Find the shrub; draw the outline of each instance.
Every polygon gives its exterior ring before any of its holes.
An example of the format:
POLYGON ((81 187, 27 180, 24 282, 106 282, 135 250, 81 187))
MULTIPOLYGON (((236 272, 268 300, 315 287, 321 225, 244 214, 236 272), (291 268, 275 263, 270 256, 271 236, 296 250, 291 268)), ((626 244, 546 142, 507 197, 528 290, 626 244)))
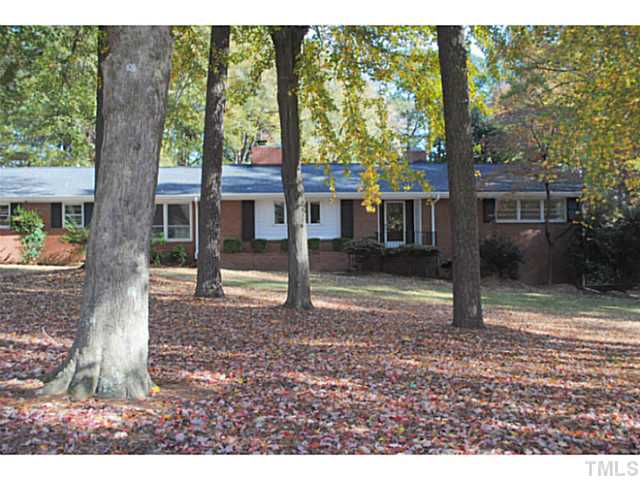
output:
POLYGON ((379 242, 373 239, 366 239, 353 240, 347 241, 344 247, 344 251, 350 254, 355 255, 382 255, 384 252, 384 246, 379 242))
POLYGON ((320 249, 320 244, 321 242, 319 238, 309 238, 308 241, 308 246, 309 250, 314 251, 316 251, 320 249))
POLYGON ((229 238, 225 238, 223 242, 223 253, 237 253, 243 251, 243 246, 242 241, 238 238, 233 237, 229 238))
POLYGON ((253 239, 251 242, 251 247, 253 252, 256 253, 263 253, 266 251, 267 247, 267 240, 263 239, 253 239))
POLYGON ((388 248, 384 250, 384 256, 404 256, 425 257, 429 257, 438 255, 439 251, 436 247, 428 246, 414 244, 410 244, 395 248, 388 248))
POLYGON ((81 247, 83 254, 85 253, 90 231, 88 227, 81 227, 71 222, 66 227, 67 232, 60 238, 66 243, 77 245, 81 247))
POLYGON ((603 216, 589 219, 589 223, 575 230, 575 235, 569 247, 569 252, 570 261, 575 267, 578 277, 583 277, 587 285, 613 285, 629 288, 640 283, 640 226, 640 209, 625 209, 621 218, 609 219, 603 216))
POLYGON ((156 234, 152 236, 151 241, 150 257, 151 263, 155 266, 160 266, 163 264, 167 254, 163 252, 162 249, 157 247, 163 247, 166 243, 166 241, 163 234, 156 234))
POLYGON ((280 250, 283 252, 288 252, 288 239, 282 239, 280 242, 280 250))
POLYGON ((480 245, 481 272, 482 276, 497 275, 501 278, 506 278, 517 279, 519 264, 524 263, 524 258, 520 249, 510 238, 497 236, 493 236, 483 240, 480 245))
POLYGON ((351 240, 350 238, 343 237, 340 237, 332 239, 332 247, 333 251, 339 252, 344 251, 344 250, 346 246, 351 240))
POLYGON ((177 245, 171 250, 170 255, 172 260, 179 265, 183 266, 187 263, 189 256, 186 249, 183 245, 177 245))
POLYGON ((11 218, 11 223, 12 229, 21 235, 22 259, 22 263, 31 263, 35 261, 41 253, 46 235, 44 231, 44 223, 40 215, 35 210, 27 210, 19 206, 11 218))

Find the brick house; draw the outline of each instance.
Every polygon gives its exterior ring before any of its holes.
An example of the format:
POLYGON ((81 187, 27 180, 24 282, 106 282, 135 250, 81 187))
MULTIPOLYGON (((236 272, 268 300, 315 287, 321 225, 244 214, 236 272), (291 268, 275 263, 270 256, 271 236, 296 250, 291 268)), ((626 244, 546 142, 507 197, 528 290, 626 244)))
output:
MULTIPOLYGON (((336 191, 333 195, 326 183, 323 166, 308 164, 302 165, 307 201, 308 237, 321 239, 319 250, 310 253, 311 268, 318 271, 339 271, 348 268, 348 255, 333 251, 331 240, 339 237, 376 238, 390 247, 411 243, 437 246, 445 259, 451 254, 447 165, 426 162, 414 155, 412 168, 424 172, 433 190, 424 193, 418 186, 397 192, 382 184, 383 203, 376 213, 368 213, 361 205, 362 195, 359 191, 360 165, 331 165, 331 171, 336 181, 336 191)), ((286 217, 280 174, 280 151, 272 148, 256 152, 252 165, 223 165, 221 238, 237 238, 246 243, 243 253, 223 254, 223 265, 228 268, 267 270, 286 270, 287 256, 280 249, 280 240, 286 238, 286 217), (267 252, 253 253, 249 244, 255 237, 268 240, 267 252)), ((14 263, 20 260, 19 238, 9 227, 10 212, 20 205, 38 211, 44 220, 48 236, 39 262, 57 264, 71 263, 80 259, 77 248, 60 240, 68 221, 85 226, 91 221, 94 197, 94 168, 56 167, 17 168, 0 168, 0 263, 14 263)), ((544 186, 534 181, 501 173, 501 165, 478 165, 477 205, 481 238, 495 234, 512 237, 524 251, 526 262, 520 269, 522 280, 532 284, 545 282, 547 245, 544 236, 544 186)), ((164 236, 167 250, 182 244, 193 258, 198 254, 197 218, 201 168, 172 167, 160 168, 153 231, 164 236)), ((554 252, 554 281, 569 282, 572 274, 565 256, 569 235, 562 235, 571 225, 581 188, 580 183, 561 183, 552 185, 551 228, 554 236, 559 236, 554 252)))

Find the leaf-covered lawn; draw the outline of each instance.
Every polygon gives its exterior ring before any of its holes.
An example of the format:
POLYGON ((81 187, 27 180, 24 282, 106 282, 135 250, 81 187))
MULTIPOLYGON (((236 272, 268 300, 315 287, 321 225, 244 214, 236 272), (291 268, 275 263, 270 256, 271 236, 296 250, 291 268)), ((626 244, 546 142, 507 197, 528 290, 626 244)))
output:
POLYGON ((0 453, 439 453, 639 453, 640 434, 640 314, 638 301, 581 295, 566 289, 484 288, 487 330, 479 333, 451 329, 450 286, 443 282, 388 277, 314 276, 315 310, 300 314, 278 307, 285 297, 286 275, 273 273, 225 272, 227 298, 221 301, 193 299, 194 270, 182 269, 156 271, 152 282, 150 371, 161 390, 145 402, 110 402, 94 400, 74 404, 62 398, 33 398, 30 394, 40 383, 33 379, 61 361, 72 340, 78 315, 82 272, 0 270, 0 453))

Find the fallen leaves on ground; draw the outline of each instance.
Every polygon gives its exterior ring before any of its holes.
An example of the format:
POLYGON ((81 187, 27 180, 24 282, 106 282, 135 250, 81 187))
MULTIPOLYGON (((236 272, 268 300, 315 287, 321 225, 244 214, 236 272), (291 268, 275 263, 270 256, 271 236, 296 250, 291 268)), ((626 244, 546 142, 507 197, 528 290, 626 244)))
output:
POLYGON ((34 379, 61 362, 71 344, 79 311, 82 271, 67 271, 4 275, 0 295, 0 453, 502 453, 639 453, 640 434, 640 319, 568 317, 497 308, 486 310, 487 329, 481 332, 460 331, 450 326, 451 306, 439 303, 394 301, 369 295, 347 297, 314 296, 315 309, 301 314, 282 308, 283 293, 251 288, 227 288, 225 300, 193 299, 193 280, 157 277, 152 280, 150 372, 158 387, 145 402, 118 402, 99 400, 72 402, 62 397, 38 398, 29 394, 42 383, 34 379))

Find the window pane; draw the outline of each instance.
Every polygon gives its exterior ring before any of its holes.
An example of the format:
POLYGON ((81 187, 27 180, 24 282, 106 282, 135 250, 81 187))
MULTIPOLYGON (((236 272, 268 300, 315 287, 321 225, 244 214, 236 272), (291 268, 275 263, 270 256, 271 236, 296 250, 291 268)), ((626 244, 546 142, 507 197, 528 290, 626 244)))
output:
MULTIPOLYGON (((549 221, 563 221, 565 216, 565 201, 561 199, 556 200, 551 200, 549 206, 549 221)), ((546 204, 545 207, 546 210, 546 204)))
POLYGON ((77 226, 83 226, 82 209, 82 205, 64 205, 64 220, 65 224, 73 224, 77 226))
POLYGON ((496 203, 496 216, 497 220, 517 220, 517 200, 498 200, 496 203))
POLYGON ((189 205, 185 204, 176 204, 174 205, 168 205, 168 225, 179 226, 189 226, 189 205))
POLYGON ((190 230, 189 226, 175 226, 169 225, 167 231, 167 235, 168 239, 188 239, 189 237, 190 230))
POLYGON ((307 217, 307 223, 315 224, 319 224, 320 222, 320 203, 318 202, 309 202, 308 204, 308 218, 309 216, 310 214, 310 221, 307 217))
POLYGON ((285 215, 284 204, 281 202, 277 202, 275 203, 274 204, 274 223, 277 224, 284 224, 285 222, 285 215))
POLYGON ((9 216, 10 206, 8 205, 0 205, 0 226, 9 226, 10 222, 10 214, 9 216))
POLYGON ((538 221, 541 219, 540 208, 540 200, 520 200, 520 220, 533 220, 538 221))

